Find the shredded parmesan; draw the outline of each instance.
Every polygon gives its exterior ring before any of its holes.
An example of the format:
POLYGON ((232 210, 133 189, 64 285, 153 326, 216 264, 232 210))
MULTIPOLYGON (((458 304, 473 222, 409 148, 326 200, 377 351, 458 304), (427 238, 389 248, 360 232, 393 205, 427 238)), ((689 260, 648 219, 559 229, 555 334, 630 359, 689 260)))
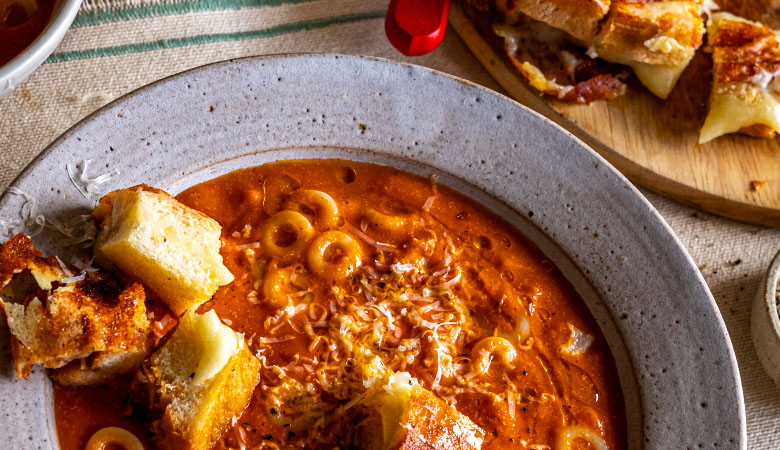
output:
POLYGON ((258 242, 253 242, 247 244, 232 246, 233 247, 228 247, 229 250, 240 251, 250 249, 256 249, 260 248, 260 243, 258 242))
POLYGON ((295 337, 290 335, 286 335, 288 336, 276 337, 259 337, 257 341, 263 344, 268 344, 284 342, 295 339, 295 337))
POLYGON ((68 163, 66 167, 70 180, 77 189, 85 198, 89 198, 93 195, 97 193, 97 186, 104 183, 121 174, 118 169, 114 169, 108 172, 102 174, 95 177, 91 177, 87 175, 88 167, 92 160, 88 159, 76 164, 75 167, 68 163))
POLYGON ((41 232, 46 222, 44 216, 38 214, 36 201, 33 197, 19 189, 14 187, 9 187, 5 190, 12 194, 20 196, 24 198, 24 202, 20 210, 20 219, 14 220, 10 220, 0 219, 0 229, 4 238, 8 238, 18 233, 23 231, 26 226, 29 230, 27 234, 31 237, 33 237, 41 232))
POLYGON ((62 278, 60 281, 61 283, 66 284, 72 283, 85 280, 86 276, 86 272, 81 272, 79 275, 65 278, 62 278))

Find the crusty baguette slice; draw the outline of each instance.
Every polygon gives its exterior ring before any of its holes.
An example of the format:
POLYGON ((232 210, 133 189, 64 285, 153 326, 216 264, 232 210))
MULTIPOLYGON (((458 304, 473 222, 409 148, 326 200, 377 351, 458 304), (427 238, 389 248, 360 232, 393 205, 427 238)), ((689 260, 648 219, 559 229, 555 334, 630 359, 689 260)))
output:
POLYGON ((97 353, 112 355, 113 364, 101 366, 100 373, 92 372, 86 364, 77 376, 67 376, 58 381, 72 385, 81 385, 105 381, 114 376, 136 370, 141 360, 151 349, 152 343, 145 305, 145 291, 139 283, 123 290, 114 278, 104 272, 95 272, 87 279, 81 280, 65 272, 66 268, 53 257, 43 258, 40 251, 35 249, 30 238, 20 233, 0 247, 0 285, 2 297, 0 306, 4 311, 11 334, 10 346, 17 378, 27 378, 34 364, 41 364, 47 368, 61 368, 72 361, 81 370, 81 359, 97 353))
POLYGON ((610 9, 610 0, 496 0, 497 10, 503 15, 507 24, 517 23, 520 14, 524 14, 536 20, 544 22, 553 27, 564 31, 582 43, 589 43, 594 39, 599 29, 599 23, 610 9))
POLYGON ((481 448, 485 435, 484 431, 465 416, 439 398, 435 394, 416 384, 408 373, 400 373, 390 377, 390 383, 367 396, 362 403, 368 410, 367 418, 358 425, 355 434, 356 447, 362 450, 430 449, 437 450, 473 450, 481 448))
POLYGON ((199 316, 189 311, 183 316, 168 341, 148 358, 135 378, 132 401, 143 409, 152 421, 157 447, 169 450, 208 450, 240 415, 251 399, 253 391, 259 380, 260 363, 245 344, 243 335, 236 333, 221 322, 215 312, 212 310, 199 316))
POLYGON ((166 193, 159 191, 154 192, 140 188, 132 188, 113 192, 106 196, 92 214, 102 220, 94 251, 97 262, 113 264, 132 277, 140 281, 160 297, 177 316, 189 309, 193 310, 210 299, 218 287, 230 283, 234 277, 224 265, 219 254, 221 227, 215 220, 182 204, 166 193))
POLYGON ((711 94, 709 111, 701 130, 699 142, 703 144, 725 134, 738 132, 756 137, 771 138, 780 130, 780 98, 778 92, 780 85, 777 75, 780 71, 780 40, 776 32, 759 23, 749 21, 727 13, 715 13, 708 27, 709 42, 713 53, 713 86, 711 94))

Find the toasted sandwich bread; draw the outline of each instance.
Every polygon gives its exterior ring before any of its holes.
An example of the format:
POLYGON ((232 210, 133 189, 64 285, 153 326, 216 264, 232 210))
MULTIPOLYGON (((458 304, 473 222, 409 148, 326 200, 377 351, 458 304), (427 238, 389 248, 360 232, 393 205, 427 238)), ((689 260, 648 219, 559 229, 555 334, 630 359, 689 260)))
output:
POLYGON ((777 75, 780 71, 780 42, 776 32, 759 23, 749 21, 727 13, 715 13, 708 29, 709 41, 713 54, 713 86, 710 98, 710 108, 700 133, 699 143, 705 143, 725 134, 739 132, 760 138, 772 138, 780 129, 780 84, 777 75))
POLYGON ((94 248, 96 260, 102 264, 114 265, 133 278, 137 279, 161 298, 177 316, 189 309, 193 310, 211 298, 218 288, 231 282, 233 277, 229 270, 224 266, 219 252, 221 227, 215 220, 182 204, 169 195, 161 191, 138 187, 113 192, 104 197, 93 213, 93 217, 100 221, 100 230, 94 248))
POLYGON ((120 374, 137 370, 141 360, 151 349, 152 343, 145 305, 145 292, 141 285, 135 284, 124 290, 112 276, 102 272, 94 272, 88 277, 75 277, 65 272, 68 268, 53 257, 43 258, 41 252, 35 249, 30 238, 21 233, 0 246, 0 285, 2 297, 0 304, 5 314, 11 333, 10 346, 17 378, 27 378, 34 364, 42 364, 47 368, 60 368, 73 361, 81 371, 79 376, 66 376, 58 380, 55 372, 52 378, 64 384, 79 385, 101 382, 120 374), (111 358, 114 363, 102 366, 100 373, 88 373, 89 367, 83 359, 96 354, 104 355, 100 359, 111 358))
POLYGON ((619 80, 620 74, 614 71, 622 69, 592 59, 581 49, 570 44, 562 31, 552 29, 549 25, 521 15, 515 24, 494 24, 493 29, 496 34, 504 38, 504 45, 506 53, 512 63, 527 80, 530 86, 545 94, 563 101, 578 103, 587 103, 603 98, 612 99, 625 94, 626 85, 619 80))
POLYGON ((496 8, 503 15, 507 24, 514 24, 518 22, 520 14, 526 15, 536 20, 544 22, 553 27, 566 32, 576 40, 586 44, 594 39, 599 29, 600 22, 610 9, 610 0, 496 0, 496 8))
POLYGON ((53 370, 49 377, 56 383, 63 386, 82 386, 105 383, 120 375, 132 373, 139 369, 144 359, 150 352, 152 348, 145 348, 134 351, 109 351, 95 352, 84 358, 73 361, 63 367, 53 370))
POLYGON ((421 449, 440 450, 473 450, 481 448, 485 435, 484 431, 465 416, 439 398, 434 394, 418 385, 405 372, 391 376, 389 384, 370 394, 363 400, 363 405, 367 410, 367 418, 359 423, 355 431, 355 447, 362 450, 394 450, 398 449, 411 450, 421 449))
POLYGON ((720 11, 732 13, 733 15, 754 21, 760 22, 774 29, 780 28, 780 0, 718 0, 717 3, 720 7, 720 11))
POLYGON ((201 315, 197 315, 189 311, 184 315, 166 343, 148 357, 135 377, 131 401, 148 416, 157 446, 169 450, 209 450, 246 407, 259 380, 260 363, 245 344, 243 335, 236 333, 221 322, 213 310, 201 315))
POLYGON ((647 2, 634 0, 617 0, 612 3, 611 9, 592 46, 597 55, 605 60, 630 66, 644 85, 659 98, 667 98, 679 78, 702 43, 704 31, 701 0, 686 1, 664 0, 647 2))

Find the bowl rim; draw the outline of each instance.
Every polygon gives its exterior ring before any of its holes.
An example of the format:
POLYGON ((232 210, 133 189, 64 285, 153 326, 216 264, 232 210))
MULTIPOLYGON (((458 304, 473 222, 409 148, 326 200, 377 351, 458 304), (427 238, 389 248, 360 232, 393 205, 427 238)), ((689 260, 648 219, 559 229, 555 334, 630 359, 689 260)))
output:
POLYGON ((777 340, 777 344, 780 345, 780 311, 776 304, 776 293, 780 283, 780 251, 778 251, 770 264, 766 277, 766 281, 762 287, 763 291, 763 299, 763 303, 765 304, 769 322, 777 340))
POLYGON ((778 285, 780 282, 780 251, 778 251, 769 266, 769 270, 767 273, 767 281, 764 287, 766 290, 766 294, 764 298, 769 309, 769 311, 775 312, 775 314, 769 314, 769 321, 772 322, 772 327, 779 340, 780 338, 780 309, 777 308, 776 298, 778 285))
POLYGON ((4 65, 0 66, 0 82, 5 81, 6 86, 0 86, 0 93, 5 88, 10 91, 20 83, 53 52, 56 47, 61 41, 75 18, 83 0, 62 0, 56 5, 51 18, 46 26, 30 45, 4 65), (13 79, 20 73, 24 75, 18 79, 13 79))

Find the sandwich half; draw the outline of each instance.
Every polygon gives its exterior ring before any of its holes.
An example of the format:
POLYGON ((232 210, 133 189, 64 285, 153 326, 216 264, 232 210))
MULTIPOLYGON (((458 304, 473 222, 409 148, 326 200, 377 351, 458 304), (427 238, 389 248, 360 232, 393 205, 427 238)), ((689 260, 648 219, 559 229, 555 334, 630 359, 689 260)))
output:
POLYGON ((713 86, 711 94, 709 111, 700 133, 699 143, 705 143, 723 135, 736 132, 760 138, 772 138, 780 129, 780 84, 777 77, 780 72, 780 46, 777 33, 762 24, 746 20, 728 13, 716 13, 708 27, 709 41, 713 56, 713 86))
POLYGON ((673 1, 615 0, 608 15, 591 47, 599 57, 609 61, 630 66, 642 83, 654 94, 663 99, 667 98, 681 75, 703 42, 704 28, 702 16, 704 12, 701 0, 695 1, 673 1))

